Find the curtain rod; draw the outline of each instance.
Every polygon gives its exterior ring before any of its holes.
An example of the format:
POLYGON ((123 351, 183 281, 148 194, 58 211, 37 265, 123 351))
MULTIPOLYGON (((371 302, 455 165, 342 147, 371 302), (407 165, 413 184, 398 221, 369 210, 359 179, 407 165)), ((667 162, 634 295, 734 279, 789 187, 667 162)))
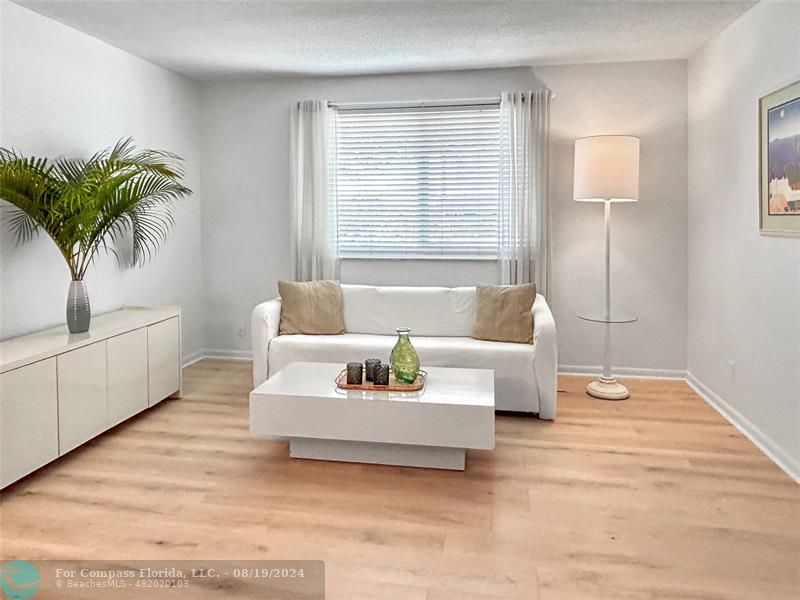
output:
MULTIPOLYGON (((485 106, 498 105, 501 99, 500 96, 492 97, 459 99, 417 100, 401 101, 367 102, 328 102, 328 106, 342 110, 355 110, 391 108, 417 107, 421 108, 443 106, 485 106)), ((551 94, 551 99, 555 99, 555 94, 551 94)))
POLYGON ((500 103, 500 96, 496 97, 488 98, 425 100, 393 101, 373 102, 330 102, 327 104, 331 107, 345 110, 389 108, 416 107, 455 106, 465 106, 496 105, 500 103))

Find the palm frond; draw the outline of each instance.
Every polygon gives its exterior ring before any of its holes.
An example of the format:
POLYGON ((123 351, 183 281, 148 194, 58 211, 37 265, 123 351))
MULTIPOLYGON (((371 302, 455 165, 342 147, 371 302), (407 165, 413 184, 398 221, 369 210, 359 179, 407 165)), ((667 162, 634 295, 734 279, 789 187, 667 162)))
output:
POLYGON ((176 202, 190 195, 192 191, 181 183, 184 176, 181 158, 172 153, 158 150, 137 150, 133 138, 123 138, 110 148, 103 149, 87 159, 60 158, 50 161, 44 158, 26 157, 12 149, 0 148, 0 197, 13 205, 6 215, 9 229, 20 244, 26 242, 43 230, 51 238, 67 261, 73 278, 80 280, 101 249, 120 258, 113 244, 121 242, 127 234, 131 235, 134 264, 141 266, 151 259, 165 242, 174 223, 173 209, 176 202))
POLYGON ((22 244, 27 242, 37 235, 40 225, 32 216, 17 207, 5 207, 9 210, 4 211, 11 232, 17 240, 17 244, 22 244))

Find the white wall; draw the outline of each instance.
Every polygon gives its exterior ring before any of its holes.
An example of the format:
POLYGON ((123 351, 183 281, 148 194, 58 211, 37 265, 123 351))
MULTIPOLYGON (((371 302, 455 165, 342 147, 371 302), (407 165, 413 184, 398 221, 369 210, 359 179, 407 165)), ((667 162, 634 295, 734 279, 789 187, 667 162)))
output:
MULTIPOLYGON (((249 314, 257 303, 277 293, 277 280, 291 277, 289 261, 289 154, 290 106, 303 98, 325 98, 332 101, 367 101, 481 97, 496 96, 503 89, 529 89, 540 85, 529 68, 495 70, 356 77, 287 79, 260 81, 222 82, 205 85, 202 91, 203 124, 204 254, 209 312, 207 333, 210 348, 227 352, 249 352, 249 314), (240 326, 245 326, 245 336, 236 335, 240 326)), ((464 262, 348 261, 342 267, 341 277, 344 282, 358 283, 466 285, 496 281, 494 263, 471 261, 464 262)))
MULTIPOLYGON (((635 206, 615 208, 615 278, 620 299, 624 297, 642 319, 637 325, 619 327, 618 363, 628 367, 682 370, 685 366, 686 282, 686 114, 685 61, 539 68, 525 68, 388 76, 289 79, 254 82, 222 82, 205 85, 202 92, 205 219, 204 245, 209 317, 209 346, 215 350, 248 352, 248 334, 236 336, 240 325, 247 326, 250 311, 257 302, 276 293, 276 280, 289 277, 289 110, 298 99, 318 97, 336 101, 366 101, 497 96, 501 90, 530 89, 547 84, 558 94, 553 104, 554 161, 553 174, 555 280, 552 302, 558 321, 562 364, 597 366, 601 360, 601 331, 576 319, 577 310, 601 306, 602 215, 594 206, 576 205, 571 199, 573 138, 598 133, 630 133, 642 136, 642 201, 635 206)), ((357 283, 467 285, 496 282, 496 268, 492 262, 382 261, 347 261, 342 268, 342 281, 357 283)))
POLYGON ((800 479, 800 239, 758 235, 758 98, 800 78, 800 4, 761 2, 703 47, 689 62, 689 311, 688 368, 692 377, 744 428, 781 463, 800 479))
POLYGON ((578 137, 605 134, 628 134, 640 137, 640 201, 615 205, 612 209, 612 305, 621 312, 638 316, 639 322, 612 326, 614 364, 624 368, 660 370, 667 374, 680 374, 685 368, 686 353, 687 209, 687 186, 686 61, 653 61, 645 62, 538 67, 535 72, 556 95, 552 105, 551 134, 551 204, 553 212, 553 257, 551 302, 558 326, 560 363, 566 369, 600 365, 602 358, 602 325, 581 321, 576 314, 602 311, 604 255, 603 205, 578 203, 572 200, 573 164, 573 142, 578 137))
MULTIPOLYGON (((40 156, 87 156, 123 137, 135 136, 138 146, 171 150, 186 159, 187 183, 196 193, 180 205, 176 212, 176 225, 166 245, 152 263, 140 270, 121 269, 113 257, 103 256, 86 274, 93 313, 101 313, 128 304, 177 304, 183 307, 183 355, 203 349, 203 306, 202 293, 199 110, 198 91, 191 81, 16 5, 4 1, 2 25, 2 80, 0 145, 40 156)), ((0 231, 0 278, 2 306, 0 336, 7 338, 64 322, 66 295, 70 279, 67 267, 52 242, 46 236, 18 248, 4 225, 0 231)))

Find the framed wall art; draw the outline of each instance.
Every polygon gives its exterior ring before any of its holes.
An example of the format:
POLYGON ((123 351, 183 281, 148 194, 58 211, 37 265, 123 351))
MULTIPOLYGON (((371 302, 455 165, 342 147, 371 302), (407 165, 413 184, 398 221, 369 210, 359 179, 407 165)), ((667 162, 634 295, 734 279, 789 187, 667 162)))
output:
POLYGON ((766 234, 800 235, 800 81, 798 81, 759 99, 760 123, 760 171, 759 232, 766 234))

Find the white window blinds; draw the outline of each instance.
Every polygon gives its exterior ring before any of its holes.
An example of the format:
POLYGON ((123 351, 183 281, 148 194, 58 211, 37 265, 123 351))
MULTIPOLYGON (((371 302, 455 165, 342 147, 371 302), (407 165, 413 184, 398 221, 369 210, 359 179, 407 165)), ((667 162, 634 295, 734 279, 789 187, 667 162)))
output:
POLYGON ((339 109, 336 114, 331 153, 331 197, 335 211, 338 254, 342 257, 407 258, 496 258, 498 245, 499 169, 500 124, 499 105, 485 105, 354 109, 339 109))

